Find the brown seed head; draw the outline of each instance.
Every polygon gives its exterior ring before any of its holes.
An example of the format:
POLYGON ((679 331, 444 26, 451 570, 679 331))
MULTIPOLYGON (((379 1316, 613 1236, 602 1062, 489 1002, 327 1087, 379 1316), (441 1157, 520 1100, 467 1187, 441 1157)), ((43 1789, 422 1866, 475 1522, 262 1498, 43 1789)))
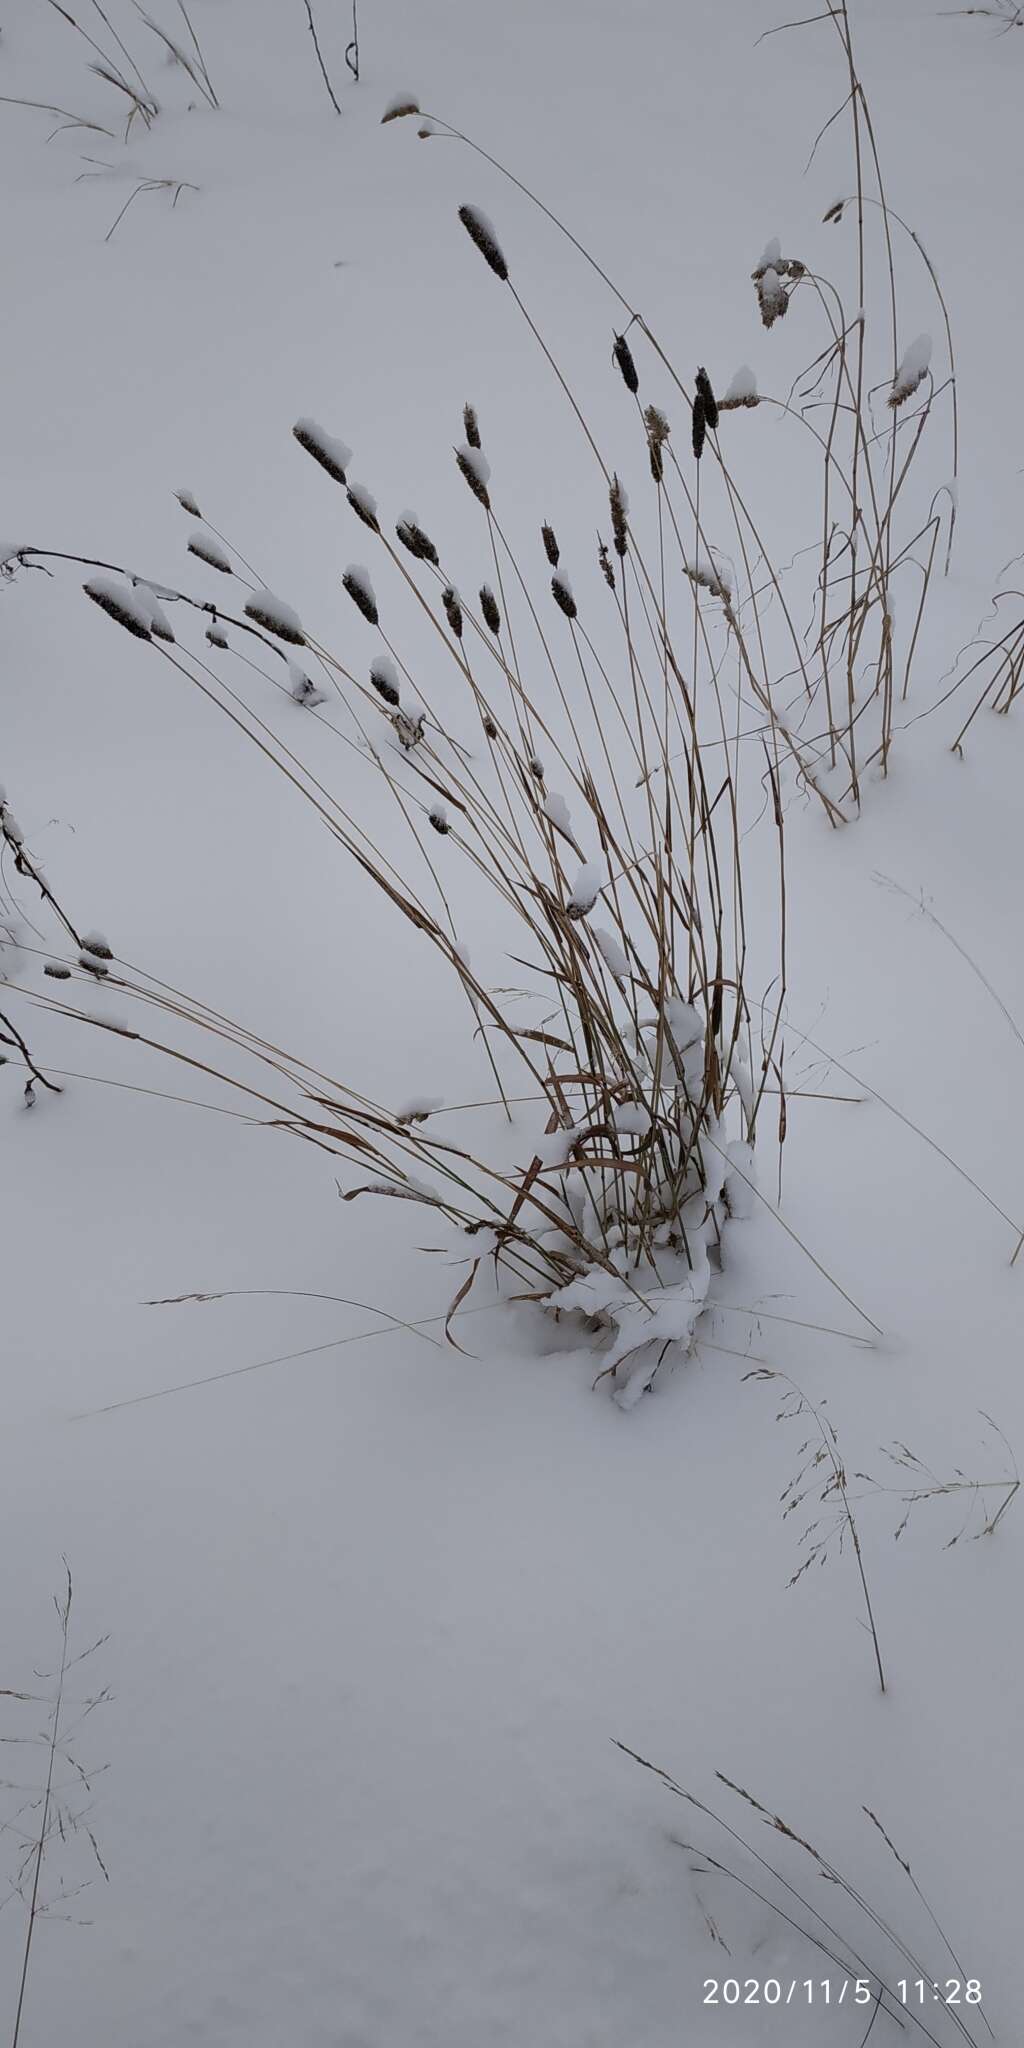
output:
POLYGON ((449 585, 442 594, 442 602, 451 631, 457 639, 461 640, 463 633, 463 616, 459 597, 454 587, 449 585))
POLYGON ((416 521, 407 517, 399 521, 396 527, 396 535, 402 543, 416 558, 426 560, 434 566, 438 566, 439 560, 437 549, 426 533, 416 521))
POLYGON ((463 422, 467 443, 473 448, 479 450, 482 446, 477 415, 474 407, 467 403, 463 410, 463 422))
POLYGON ((504 282, 508 282, 509 276, 507 264, 491 224, 485 215, 476 207, 464 203, 458 210, 459 219, 493 272, 504 282))

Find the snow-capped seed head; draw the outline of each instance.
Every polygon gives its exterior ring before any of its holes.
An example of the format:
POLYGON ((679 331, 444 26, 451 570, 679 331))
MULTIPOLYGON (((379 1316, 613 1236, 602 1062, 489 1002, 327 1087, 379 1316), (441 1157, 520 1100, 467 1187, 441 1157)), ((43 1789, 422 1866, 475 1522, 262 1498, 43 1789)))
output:
POLYGON ((209 537, 202 531, 196 531, 188 538, 187 551, 214 569, 229 575, 233 573, 230 559, 226 552, 217 541, 209 537))
POLYGON ((529 759, 528 764, 529 770, 534 779, 543 784, 545 770, 543 763, 539 757, 535 755, 529 759))
POLYGON ((904 403, 916 391, 927 375, 931 359, 932 343, 930 335, 921 334, 912 342, 903 355, 890 391, 888 402, 890 408, 895 409, 904 403))
POLYGON ((207 641, 211 646, 221 649, 227 649, 230 645, 225 631, 220 622, 216 620, 207 627, 205 636, 207 641))
POLYGON ((463 633, 463 616, 459 596, 453 585, 448 585, 442 595, 442 602, 451 631, 456 638, 461 640, 463 633))
POLYGON ((174 496, 181 507, 191 516, 195 518, 203 517, 198 504, 193 493, 185 489, 175 491, 174 496))
POLYGON ((487 486, 490 479, 490 467, 481 451, 467 443, 456 449, 456 461, 459 469, 476 498, 486 510, 490 510, 490 500, 487 486))
POLYGON ((606 877, 604 871, 598 862, 587 862, 580 868, 566 908, 571 919, 580 919, 586 916, 595 906, 606 877))
POLYGON ((380 656, 375 659, 371 666, 370 677, 372 686, 387 704, 397 708, 400 702, 400 692, 397 671, 394 664, 388 657, 380 656))
POLYGON ((627 549, 627 530, 628 498, 624 488, 616 474, 613 479, 610 491, 610 506, 615 550, 621 558, 625 556, 627 549))
POLYGON ((441 801, 435 801, 429 812, 429 821, 435 832, 442 836, 446 835, 451 831, 446 807, 441 801))
POLYGON ((499 608, 493 592, 489 586, 484 583, 479 592, 481 612, 486 624, 492 633, 496 636, 501 632, 501 620, 499 608))
POLYGON ((427 560, 434 567, 439 566, 439 557, 436 547, 419 523, 413 513, 405 512, 396 526, 397 537, 413 556, 418 559, 427 560))
POLYGON ((727 566, 699 551, 695 558, 684 561, 685 573, 694 585, 707 589, 711 595, 727 600, 731 592, 731 578, 727 566))
POLYGON ((772 266, 768 266, 755 280, 757 294, 762 323, 767 330, 788 312, 789 300, 780 273, 772 266))
POLYGON ((477 451, 482 447, 477 414, 474 407, 467 403, 463 409, 463 421, 466 440, 469 446, 477 451))
POLYGON ((669 436, 669 424, 665 415, 657 407, 650 405, 644 410, 644 422, 647 434, 651 470, 654 481, 661 483, 664 472, 663 447, 669 436))
POLYGON ((127 631, 144 641, 151 641, 152 633, 148 611, 130 588, 106 577, 96 577, 82 585, 86 595, 127 631))
POLYGON ((634 359, 625 336, 617 333, 614 338, 613 351, 613 360, 619 369, 628 390, 633 395, 637 394, 639 381, 634 359))
POLYGON ((168 620, 153 590, 148 584, 137 579, 133 579, 133 589, 138 603, 145 611, 152 636, 169 644, 174 644, 175 636, 168 620))
POLYGON ((42 971, 47 977, 60 980, 66 980, 71 978, 71 970, 63 964, 54 962, 46 962, 42 971))
POLYGON ((565 572, 558 570, 551 580, 552 594, 556 603, 570 621, 575 620, 577 616, 577 608, 568 577, 565 572))
POLYGON ((749 366, 741 365, 734 375, 723 398, 719 402, 719 410, 729 410, 741 407, 754 407, 758 405, 759 399, 755 374, 749 366))
POLYGON ((418 115, 421 110, 418 102, 413 95, 406 93, 398 93, 388 103, 381 117, 382 125, 403 117, 418 115))
POLYGON ((109 971, 107 966, 102 960, 83 950, 78 957, 78 966, 91 973, 98 979, 106 978, 109 971))
POLYGON ((306 452, 337 482, 344 486, 346 482, 346 472, 353 453, 343 442, 325 432, 316 422, 309 418, 302 418, 293 425, 293 435, 306 452))
POLYGON ((706 436, 707 420, 705 404, 701 394, 698 390, 693 401, 692 410, 692 445, 695 458, 699 461, 703 451, 706 436))
POLYGON ((699 366, 695 376, 695 387, 703 402, 707 427, 713 432, 718 424, 718 407, 710 381, 704 366, 699 366))
POLYGON ((112 960, 114 956, 108 941, 102 933, 95 931, 91 931, 82 936, 82 949, 99 960, 108 962, 112 960))
POLYGON ((599 539, 598 546, 598 559, 601 570, 608 585, 613 591, 616 587, 615 574, 609 557, 606 543, 599 539))
POLYGON ((367 570, 359 565, 350 565, 343 574, 342 581, 343 587, 369 624, 376 627, 379 622, 379 614, 371 579, 367 570))
POLYGON ((305 637, 298 616, 292 608, 266 588, 253 593, 244 606, 245 615, 269 632, 289 644, 301 646, 305 645, 305 637))
POLYGON ((380 532, 375 498, 365 486, 358 484, 353 484, 347 488, 347 498, 350 506, 361 520, 375 533, 380 532))
POLYGON ((777 268, 781 259, 781 245, 779 237, 772 237, 767 242, 752 276, 756 279, 761 276, 770 268, 777 268))
POLYGON ((507 264, 492 224, 486 215, 477 207, 465 203, 458 210, 459 219, 491 269, 503 282, 508 281, 509 275, 507 264))
POLYGON ((541 529, 541 534, 546 556, 549 563, 553 568, 557 568, 560 556, 559 546, 554 532, 550 524, 545 523, 541 529))

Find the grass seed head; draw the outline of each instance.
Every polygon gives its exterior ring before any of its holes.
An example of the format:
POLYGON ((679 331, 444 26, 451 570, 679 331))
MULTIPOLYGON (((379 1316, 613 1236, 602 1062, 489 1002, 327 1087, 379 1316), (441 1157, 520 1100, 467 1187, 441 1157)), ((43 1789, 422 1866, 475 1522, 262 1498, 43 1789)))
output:
POLYGON ((695 378, 695 387, 703 402, 707 427, 713 432, 718 426, 718 406, 706 370, 701 365, 697 370, 695 378))
POLYGON ((390 707, 397 708, 400 702, 400 695, 392 663, 381 656, 371 665, 370 678, 373 688, 390 707))
POLYGON ((439 557, 435 545, 412 514, 406 513, 399 521, 396 527, 396 535, 411 554, 418 559, 425 560, 435 567, 439 566, 439 557))
POLYGON ((374 593, 365 572, 350 568, 345 571, 342 580, 343 587, 369 624, 377 626, 379 622, 379 615, 374 593))
POLYGON ((763 327, 770 329, 778 319, 783 318, 788 310, 789 300, 779 270, 769 265, 759 276, 755 276, 755 285, 763 327))
POLYGON ((703 451, 706 436, 707 416, 703 398, 698 390, 693 402, 692 413, 692 443, 694 456, 699 461, 703 451))
POLYGON ((398 93, 388 104, 381 118, 382 125, 404 117, 419 115, 421 111, 419 104, 414 96, 406 93, 398 93))
POLYGON ((508 267, 493 227, 486 215, 479 208, 465 203, 458 210, 459 219, 491 269, 504 283, 509 279, 508 267))
POLYGON ((456 638, 461 640, 463 633, 463 615, 459 596, 453 585, 448 585, 444 591, 442 597, 442 603, 451 631, 456 638))
POLYGON ((610 507, 615 549, 620 558, 624 558, 627 550, 627 525, 628 499, 617 475, 614 475, 610 491, 610 507))
POLYGON ((644 412, 644 422, 647 434, 651 471, 654 481, 659 484, 663 478, 664 470, 663 447, 669 436, 670 430, 666 416, 655 405, 649 405, 644 412))
POLYGON ((598 547, 598 557, 600 566, 606 582, 610 589, 614 590, 616 586, 615 574, 609 557, 606 544, 603 540, 599 540, 598 547))
POLYGON ((117 585, 106 579, 92 579, 83 586, 86 595, 127 631, 137 638, 146 641, 152 641, 152 632, 135 599, 133 593, 127 590, 122 595, 117 585))
POLYGON ((225 552, 215 540, 209 539, 201 532, 191 534, 187 543, 187 551, 217 571, 229 575, 233 573, 231 563, 225 552))
POLYGON ((499 608, 493 592, 489 586, 485 584, 481 587, 479 595, 482 615, 490 631, 496 636, 501 632, 501 620, 499 608))
POLYGON ((474 407, 467 403, 463 410, 463 421, 466 440, 471 448, 478 450, 482 447, 477 415, 474 407))
POLYGON ((578 614, 576 604, 569 581, 563 572, 556 572, 551 581, 552 594, 556 603, 570 621, 575 620, 578 614))
POLYGON ((442 836, 446 836, 451 830, 445 805, 438 800, 431 808, 429 814, 429 821, 435 832, 442 836))
POLYGON ((292 430, 295 438, 303 449, 339 484, 345 486, 347 466, 351 459, 351 450, 335 437, 328 434, 314 421, 307 417, 296 422, 292 430))
POLYGON ((625 336, 621 334, 616 334, 613 346, 613 359, 620 371, 629 392, 634 395, 638 392, 638 375, 632 354, 625 336))
POLYGON ((198 504, 193 494, 187 490, 178 490, 173 494, 180 506, 191 516, 197 518, 202 517, 198 504))
POLYGON ((559 546, 554 532, 551 526, 545 522, 541 529, 542 538, 547 559, 553 568, 557 568, 560 556, 559 546))
POLYGON ((347 500, 350 506, 364 524, 375 533, 380 533, 376 502, 371 493, 362 485, 354 484, 346 490, 347 500))
POLYGON ((490 511, 490 501, 488 489, 490 470, 485 458, 478 447, 467 444, 455 450, 457 466, 475 497, 485 510, 490 511))

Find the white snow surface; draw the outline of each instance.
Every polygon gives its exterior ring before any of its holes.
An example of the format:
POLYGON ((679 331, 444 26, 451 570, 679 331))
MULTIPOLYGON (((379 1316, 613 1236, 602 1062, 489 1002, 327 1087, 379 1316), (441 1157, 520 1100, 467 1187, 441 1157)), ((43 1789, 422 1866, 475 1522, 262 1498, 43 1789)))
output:
MULTIPOLYGON (((40 1784, 40 1705, 60 1650, 52 1599, 73 1572, 72 1651, 103 1643, 70 1677, 76 1793, 110 1881, 80 1832, 48 1843, 23 2019, 23 2048, 622 2048, 858 2048, 862 2009, 706 2007, 705 1978, 840 1980, 842 1973, 751 1894, 700 1863, 728 1839, 613 1745, 623 1741, 727 1817, 832 1918, 838 1891, 715 1779, 722 1770, 827 1853, 943 1980, 960 1974, 863 1807, 878 1814, 950 1936, 1003 2048, 1018 2039, 1022 1508, 1012 1504, 992 1537, 953 1544, 964 1496, 924 1503, 896 1544, 897 1495, 857 1497, 858 1524, 890 1686, 880 1698, 849 1549, 794 1585, 802 1518, 778 1510, 811 1424, 776 1422, 786 1373, 835 1425, 848 1469, 900 1483, 878 1446, 899 1439, 940 1471, 996 1479, 1006 1461, 985 1417, 1024 1455, 1022 1311, 1024 953, 1018 943, 1024 707, 976 721, 962 760, 949 751, 961 699, 931 714, 1024 534, 1017 385, 991 382, 992 335, 1020 332, 1018 38, 879 0, 850 5, 890 197, 938 264, 956 332, 963 460, 957 530, 885 781, 869 782, 860 822, 833 833, 806 795, 787 790, 786 1138, 778 1215, 777 1091, 762 1106, 754 1197, 732 1136, 722 1272, 712 1242, 662 1290, 591 1272, 565 1298, 609 1324, 604 1350, 530 1305, 492 1307, 488 1233, 453 1244, 420 1201, 337 1200, 335 1159, 257 1122, 210 1079, 120 1036, 152 1020, 82 972, 6 852, 0 912, 23 952, 2 1001, 63 1093, 26 1099, 18 1049, 0 1046, 4 1424, 0 1596, 0 2018, 11 2032, 28 1914, 13 1885, 40 1784), (445 1344, 444 1315, 477 1255, 482 1279, 445 1344), (81 1022, 43 1012, 21 988, 78 1006, 81 1022), (42 946, 74 979, 43 981, 42 946)), ((750 283, 750 253, 772 225, 815 272, 853 264, 854 207, 833 227, 820 216, 850 175, 843 121, 810 146, 846 90, 824 24, 768 40, 758 0, 704 10, 426 0, 360 8, 361 82, 344 69, 348 23, 313 5, 343 116, 326 99, 302 8, 255 0, 189 0, 222 110, 209 109, 126 8, 104 0, 162 101, 152 130, 132 124, 57 11, 11 0, 0 44, 4 95, 67 108, 115 131, 100 137, 18 104, 0 108, 5 217, 4 529, 71 555, 134 564, 205 596, 172 490, 184 471, 203 510, 364 680, 381 642, 339 587, 358 522, 292 439, 297 406, 353 423, 381 503, 428 502, 439 549, 470 590, 494 572, 485 523, 450 458, 466 398, 477 404, 500 485, 495 513, 532 562, 547 518, 578 569, 581 620, 606 601, 592 536, 608 522, 605 483, 511 301, 468 246, 456 209, 478 191, 514 238, 523 300, 640 505, 648 457, 608 354, 622 310, 552 228, 480 158, 379 116, 407 77, 421 105, 473 134, 567 221, 687 366, 751 360, 758 388, 782 398, 814 352, 804 285, 768 334, 750 283)), ((151 601, 120 575, 56 563, 2 577, 3 778, 30 853, 84 931, 111 930, 121 959, 210 1005, 374 1101, 474 1106, 426 1128, 534 1156, 544 1105, 497 1106, 483 1035, 455 975, 369 884, 295 792, 179 672, 81 597, 102 576, 146 625, 151 601)), ((344 802, 362 730, 341 710, 300 721, 270 651, 237 632, 218 672, 344 802)), ((799 443, 767 404, 737 417, 757 512, 801 547, 799 443)), ((521 975, 470 902, 457 901, 458 951, 483 989, 521 975)), ((637 338, 641 402, 664 405, 684 460, 683 407, 637 338)), ((936 323, 928 276, 906 237, 905 332, 936 323)), ((425 642, 389 578, 381 623, 404 658, 425 642)), ((862 1914, 842 1925, 891 1980, 909 1972, 862 1914)), ((407 822, 383 793, 370 822, 398 864, 407 822)), ((771 879, 752 863, 746 908, 753 954, 771 879)), ((429 656, 414 673, 434 718, 448 711, 429 656)), ((627 974, 619 940, 586 925, 612 975, 627 974)), ((725 714, 735 720, 734 651, 720 640, 725 714)), ((958 2037, 931 1999, 923 2016, 943 2048, 958 2037)), ((746 773, 771 813, 758 737, 746 773)), ((870 2048, 911 2038, 879 2015, 870 2048)), ((898 577, 913 619, 919 571, 898 577)))

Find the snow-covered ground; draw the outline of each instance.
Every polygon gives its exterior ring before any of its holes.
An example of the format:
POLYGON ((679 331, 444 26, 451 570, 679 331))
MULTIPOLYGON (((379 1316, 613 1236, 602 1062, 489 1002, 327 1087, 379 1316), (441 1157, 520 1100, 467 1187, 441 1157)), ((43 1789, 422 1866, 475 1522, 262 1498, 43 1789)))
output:
MULTIPOLYGON (((596 1362, 530 1309, 468 1305, 455 1351, 442 1336, 454 1281, 409 1204, 338 1203, 335 1161, 280 1134, 146 1090, 227 1106, 225 1091, 124 1042, 37 1010, 39 901, 3 862, 26 949, 0 999, 65 1093, 24 1108, 17 1058, 0 1071, 4 1423, 0 1494, 0 1686, 35 1695, 60 1648, 51 1597, 73 1572, 72 1651, 107 1638, 68 1683, 75 1700, 110 1689, 71 1741, 106 1880, 81 1832, 47 1844, 20 2041, 214 2048, 583 2048, 857 2044, 873 2008, 703 2004, 705 1978, 844 1979, 776 1910, 810 1918, 739 1846, 614 1747, 639 1751, 740 1829, 890 1983, 922 1974, 810 1862, 715 1779, 744 1785, 839 1867, 926 1966, 927 2004, 876 2021, 871 2041, 961 2038, 930 1983, 977 1977, 995 2036, 1015 2042, 1022 1798, 1019 1503, 989 1540, 956 1542, 969 1495, 903 1506, 852 1475, 899 1484, 879 1447, 899 1439, 942 1476, 1001 1480, 1024 1445, 1020 1352, 1024 1186, 1020 807, 1024 711, 976 721, 964 759, 950 755, 961 697, 898 735, 890 773, 841 832, 789 788, 788 1118, 780 1228, 770 1130, 754 1218, 730 1231, 728 1267, 696 1353, 626 1414, 591 1384, 596 1362), (881 1697, 850 1545, 793 1585, 804 1518, 780 1512, 808 1425, 776 1421, 781 1388, 746 1376, 759 1364, 791 1377, 834 1423, 851 1484, 888 1685, 881 1697), (955 1947, 960 1970, 862 1807, 878 1814, 955 1947), (146 1306, 189 1291, 233 1293, 202 1305, 146 1306), (731 1863, 763 1900, 682 1844, 731 1863), (885 1334, 876 1343, 826 1273, 885 1334)), ((344 73, 345 9, 314 7, 343 112, 330 109, 299 3, 196 0, 190 10, 222 108, 198 106, 148 38, 160 116, 124 142, 4 105, 5 295, 2 540, 101 558, 219 598, 217 573, 185 558, 184 486, 266 580, 362 671, 372 646, 339 581, 373 543, 289 433, 307 412, 353 444, 353 471, 395 515, 409 502, 471 555, 480 531, 450 453, 468 399, 520 532, 550 517, 571 536, 576 595, 593 581, 593 494, 573 418, 454 217, 465 199, 491 212, 532 311, 595 417, 625 403, 607 362, 615 307, 596 277, 483 160, 379 115, 406 87, 516 170, 623 282, 687 369, 703 360, 723 387, 742 362, 771 390, 812 352, 759 326, 749 271, 772 234, 822 268, 850 263, 823 211, 850 186, 848 126, 838 120, 805 173, 814 138, 846 90, 828 24, 760 42, 765 9, 583 0, 362 0, 360 84, 344 73)), ((487 1099, 494 1087, 451 980, 261 757, 172 670, 82 600, 79 576, 53 563, 0 589, 2 782, 53 888, 118 954, 382 1101, 487 1099)), ((951 575, 935 591, 908 714, 936 704, 1024 535, 1017 381, 1020 37, 895 0, 857 0, 851 14, 892 203, 918 231, 941 276, 958 342, 961 501, 951 575)), ((81 38, 40 0, 9 0, 0 37, 1 93, 117 123, 81 38)), ((14 2023, 28 1909, 13 1885, 33 1834, 46 1747, 4 1747, 0 1778, 0 2025, 14 2023)), ((234 686, 343 795, 363 763, 241 667, 234 686)), ((808 539, 784 421, 735 415, 777 499, 783 548, 808 539)), ((938 324, 926 273, 905 268, 904 341, 938 324)), ((39 1734, 46 1709, 0 1696, 0 1737, 39 1734)), ((772 879, 752 876, 751 905, 770 914, 772 879)), ((96 990, 96 1015, 128 1016, 114 992, 96 990)), ((138 17, 106 7, 142 55, 138 17)))

